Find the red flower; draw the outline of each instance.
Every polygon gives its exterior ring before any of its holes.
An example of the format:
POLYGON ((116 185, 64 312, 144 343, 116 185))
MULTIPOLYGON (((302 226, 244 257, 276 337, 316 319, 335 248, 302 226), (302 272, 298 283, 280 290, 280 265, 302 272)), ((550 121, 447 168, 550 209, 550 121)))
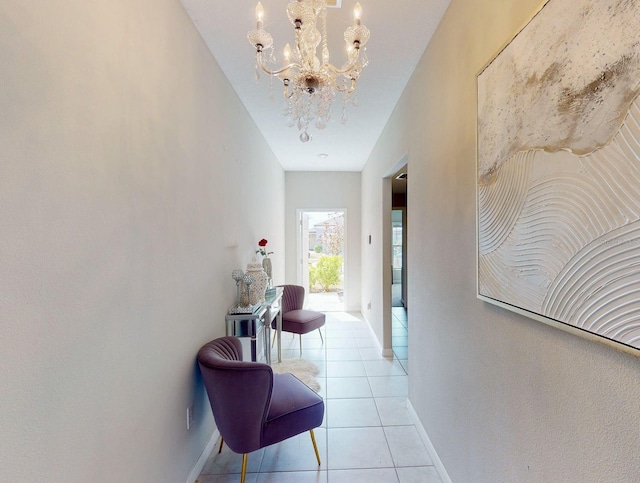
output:
POLYGON ((267 252, 265 248, 268 242, 266 239, 261 239, 258 243, 258 244, 260 248, 256 250, 256 254, 260 253, 263 257, 267 257, 274 252, 267 252))

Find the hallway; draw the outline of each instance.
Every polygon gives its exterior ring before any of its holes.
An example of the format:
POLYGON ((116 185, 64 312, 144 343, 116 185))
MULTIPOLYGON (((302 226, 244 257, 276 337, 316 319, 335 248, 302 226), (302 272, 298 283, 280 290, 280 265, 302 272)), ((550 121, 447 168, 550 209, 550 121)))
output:
MULTIPOLYGON (((247 483, 338 483, 345 482, 354 483, 376 481, 383 483, 435 483, 441 481, 406 407, 408 388, 407 363, 397 358, 383 358, 366 322, 357 314, 335 312, 327 314, 327 321, 323 331, 325 339, 324 345, 317 331, 303 336, 303 358, 313 361, 320 369, 321 394, 325 400, 326 413, 323 425, 315 431, 322 462, 318 471, 309 435, 305 433, 284 442, 249 454, 247 483)), ((217 445, 199 477, 199 483, 238 482, 242 457, 225 448, 218 456, 217 445)), ((283 359, 299 357, 298 338, 283 333, 283 359)), ((401 313, 397 323, 402 326, 401 313)))

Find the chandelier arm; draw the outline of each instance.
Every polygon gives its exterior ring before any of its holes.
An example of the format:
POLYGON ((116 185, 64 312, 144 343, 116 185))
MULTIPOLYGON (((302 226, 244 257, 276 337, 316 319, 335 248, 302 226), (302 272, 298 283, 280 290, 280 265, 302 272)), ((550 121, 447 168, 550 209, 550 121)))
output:
POLYGON ((277 70, 271 70, 266 67, 263 62, 261 52, 257 52, 257 63, 260 68, 266 73, 273 76, 280 74, 291 68, 301 69, 301 66, 297 63, 290 63, 277 70))
POLYGON ((326 67, 336 74, 344 74, 348 72, 353 69, 359 59, 359 48, 355 57, 345 68, 341 69, 336 68, 335 66, 329 63, 324 65, 326 66, 326 67))
POLYGON ((352 79, 351 78, 351 83, 349 88, 341 87, 339 84, 335 83, 334 86, 339 92, 343 93, 350 94, 355 91, 356 87, 356 80, 352 79))

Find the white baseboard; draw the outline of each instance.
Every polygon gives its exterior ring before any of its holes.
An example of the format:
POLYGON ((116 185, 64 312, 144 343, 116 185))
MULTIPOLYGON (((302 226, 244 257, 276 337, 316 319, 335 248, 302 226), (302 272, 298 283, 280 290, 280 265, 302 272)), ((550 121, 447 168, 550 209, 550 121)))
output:
POLYGON ((196 482, 204 467, 209 456, 213 450, 216 442, 219 439, 220 435, 219 431, 216 429, 212 435, 211 438, 204 449, 201 455, 189 474, 186 480, 186 483, 192 483, 196 482))
POLYGON ((393 349, 383 349, 382 352, 383 357, 388 358, 389 358, 393 357, 394 353, 393 354, 393 349))
POLYGON ((407 398, 407 408, 419 434, 424 443, 438 473, 443 483, 452 483, 452 482, 429 437, 417 415, 410 401, 407 398))
POLYGON ((393 349, 384 349, 381 344, 377 336, 365 314, 362 312, 360 312, 364 320, 367 324, 369 330, 376 343, 377 349, 381 352, 382 356, 386 358, 393 357, 393 349))

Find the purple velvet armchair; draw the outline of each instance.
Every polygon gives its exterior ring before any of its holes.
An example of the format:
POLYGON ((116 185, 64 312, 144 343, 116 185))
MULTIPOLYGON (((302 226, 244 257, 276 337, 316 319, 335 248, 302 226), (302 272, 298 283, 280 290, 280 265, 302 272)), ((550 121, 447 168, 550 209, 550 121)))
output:
POLYGON ((269 365, 257 362, 242 361, 242 343, 235 337, 223 337, 209 342, 199 350, 197 358, 216 423, 222 437, 220 449, 225 441, 233 452, 243 454, 241 482, 245 481, 248 453, 284 440, 306 431, 310 433, 317 460, 320 466, 320 458, 313 430, 322 424, 324 413, 324 403, 322 398, 291 374, 274 374, 269 365))
MULTIPOLYGON (((325 314, 320 312, 303 309, 305 293, 304 287, 296 285, 283 285, 282 310, 282 330, 288 332, 299 334, 300 340, 300 354, 302 354, 302 344, 301 335, 312 331, 318 329, 322 340, 322 333, 319 328, 325 325, 325 314)), ((272 323, 272 328, 277 328, 275 319, 272 323)))

